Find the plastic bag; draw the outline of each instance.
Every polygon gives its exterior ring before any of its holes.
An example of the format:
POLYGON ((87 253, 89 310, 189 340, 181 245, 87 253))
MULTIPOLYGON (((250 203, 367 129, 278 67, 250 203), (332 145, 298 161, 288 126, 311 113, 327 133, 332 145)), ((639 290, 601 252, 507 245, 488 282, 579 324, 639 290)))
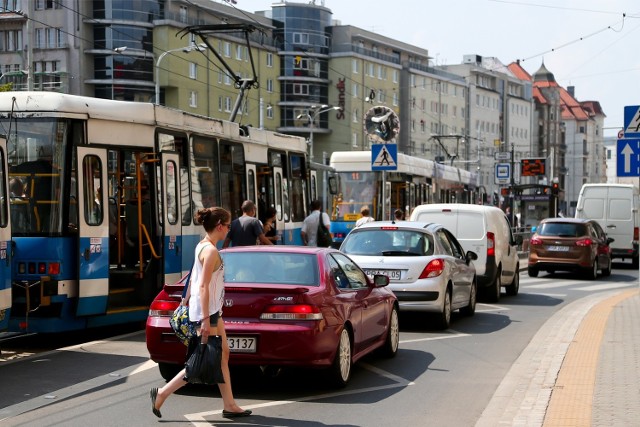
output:
POLYGON ((224 383, 224 380, 221 368, 222 348, 222 337, 218 335, 213 335, 208 337, 207 343, 202 343, 200 337, 193 337, 189 345, 191 351, 185 366, 185 373, 184 380, 192 384, 215 384, 224 383))

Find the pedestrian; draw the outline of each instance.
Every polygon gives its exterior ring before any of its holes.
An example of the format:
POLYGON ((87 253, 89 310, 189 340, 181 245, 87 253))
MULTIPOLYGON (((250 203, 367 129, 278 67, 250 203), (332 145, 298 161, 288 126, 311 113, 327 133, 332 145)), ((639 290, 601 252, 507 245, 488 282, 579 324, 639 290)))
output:
POLYGON ((394 215, 395 221, 403 221, 404 219, 404 211, 401 209, 397 209, 394 211, 394 215))
POLYGON ((276 214, 277 212, 275 208, 270 207, 266 209, 265 219, 263 228, 265 237, 270 240, 275 245, 279 239, 276 228, 276 214))
POLYGON ((358 219, 355 224, 355 228, 356 228, 364 224, 375 221, 373 217, 370 216, 370 212, 369 207, 365 205, 361 209, 361 218, 358 219))
POLYGON ((241 217, 237 218, 231 222, 231 227, 223 243, 223 248, 229 247, 229 245, 238 246, 252 246, 258 243, 265 245, 271 245, 273 244, 264 234, 262 223, 255 217, 256 211, 256 206, 252 200, 245 200, 241 207, 243 214, 241 217))
MULTIPOLYGON (((244 417, 251 415, 251 410, 244 410, 238 406, 233 397, 228 363, 230 350, 228 344, 222 316, 222 308, 224 299, 223 266, 222 260, 216 246, 226 235, 230 227, 231 214, 223 208, 215 207, 199 209, 195 217, 196 222, 203 225, 206 235, 198 244, 195 249, 195 256, 196 260, 192 269, 190 291, 187 295, 185 303, 191 302, 189 306, 189 320, 198 324, 198 338, 205 342, 210 335, 220 335, 222 339, 222 355, 221 366, 224 382, 218 385, 223 402, 223 409, 222 416, 226 418, 244 417)), ((150 392, 152 411, 157 417, 161 418, 160 408, 169 396, 187 383, 184 378, 186 372, 185 368, 161 388, 152 388, 150 392)))
POLYGON ((325 212, 321 212, 321 204, 319 200, 315 200, 311 202, 310 207, 312 211, 304 220, 301 230, 301 234, 303 245, 310 246, 317 246, 317 233, 320 219, 322 216, 323 223, 328 230, 330 229, 330 218, 325 212))

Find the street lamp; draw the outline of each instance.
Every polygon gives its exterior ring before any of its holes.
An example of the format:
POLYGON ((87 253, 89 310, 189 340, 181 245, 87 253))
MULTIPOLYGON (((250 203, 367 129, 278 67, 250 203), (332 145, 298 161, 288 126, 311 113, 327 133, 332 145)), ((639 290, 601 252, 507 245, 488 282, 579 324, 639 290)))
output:
MULTIPOLYGON (((112 75, 111 90, 112 100, 115 99, 114 96, 114 91, 115 61, 114 55, 112 55, 112 75)), ((119 47, 113 48, 113 52, 116 54, 120 54, 124 52, 128 48, 125 46, 121 46, 123 47, 119 47)))
POLYGON ((164 52, 159 56, 155 66, 155 104, 160 106, 160 85, 159 78, 160 64, 163 58, 168 54, 175 52, 181 51, 185 53, 191 52, 195 50, 202 52, 206 50, 207 48, 206 44, 202 43, 203 44, 196 45, 194 44, 186 47, 173 49, 164 52))
POLYGON ((299 120, 305 117, 307 117, 309 121, 309 133, 310 131, 309 142, 310 150, 309 161, 313 161, 313 147, 314 125, 315 118, 320 114, 330 111, 342 109, 338 106, 331 106, 324 104, 326 105, 313 105, 309 107, 306 113, 298 115, 297 118, 299 120))

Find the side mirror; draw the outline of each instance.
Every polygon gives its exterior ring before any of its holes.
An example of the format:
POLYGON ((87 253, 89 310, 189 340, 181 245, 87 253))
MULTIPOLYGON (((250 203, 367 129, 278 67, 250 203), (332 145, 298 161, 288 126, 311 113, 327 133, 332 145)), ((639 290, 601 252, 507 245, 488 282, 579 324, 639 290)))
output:
POLYGON ((616 240, 610 237, 609 236, 606 240, 607 245, 609 245, 616 240))
POLYGON ((471 261, 479 259, 476 253, 472 251, 467 251, 465 257, 467 265, 470 264, 471 261))
POLYGON ((376 287, 383 287, 388 285, 389 283, 389 277, 385 275, 376 274, 373 278, 373 282, 376 287))
POLYGON ((331 195, 335 195, 338 193, 338 189, 337 180, 335 176, 328 177, 329 191, 331 195))

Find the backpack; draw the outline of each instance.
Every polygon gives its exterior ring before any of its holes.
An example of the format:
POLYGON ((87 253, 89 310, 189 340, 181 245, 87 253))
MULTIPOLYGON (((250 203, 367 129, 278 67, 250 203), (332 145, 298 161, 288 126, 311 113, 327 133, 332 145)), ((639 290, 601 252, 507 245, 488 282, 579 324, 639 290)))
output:
POLYGON ((332 243, 332 238, 331 234, 323 222, 323 218, 322 211, 320 211, 318 228, 317 231, 317 237, 316 239, 318 247, 330 247, 332 243))

